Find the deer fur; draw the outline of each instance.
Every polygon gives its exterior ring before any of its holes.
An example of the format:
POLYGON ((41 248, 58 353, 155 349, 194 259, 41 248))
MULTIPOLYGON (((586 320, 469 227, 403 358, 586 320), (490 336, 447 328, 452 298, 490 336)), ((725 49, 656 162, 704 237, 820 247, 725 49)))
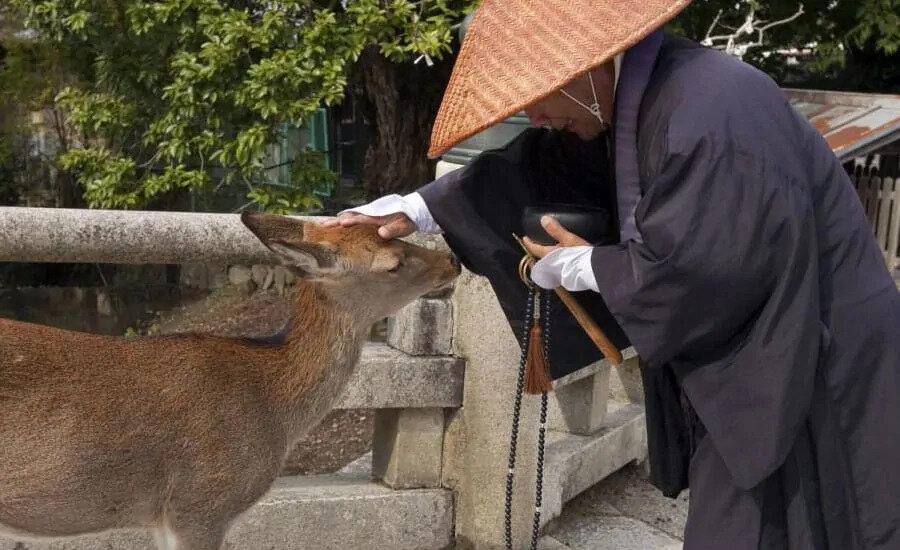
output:
POLYGON ((448 284, 460 270, 448 254, 378 237, 373 227, 327 228, 281 216, 243 214, 242 222, 300 277, 287 336, 283 345, 266 345, 250 341, 192 334, 124 339, 68 331, 0 318, 0 530, 26 537, 69 536, 120 528, 154 528, 160 550, 173 541, 177 550, 218 550, 232 521, 265 494, 275 480, 292 445, 326 416, 356 367, 369 326, 424 293, 448 284))

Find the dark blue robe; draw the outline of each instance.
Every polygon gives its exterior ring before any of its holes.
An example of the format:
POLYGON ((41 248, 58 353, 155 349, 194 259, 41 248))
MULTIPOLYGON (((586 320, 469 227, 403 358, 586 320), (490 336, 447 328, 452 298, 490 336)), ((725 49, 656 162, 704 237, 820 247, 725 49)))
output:
MULTIPOLYGON (((845 171, 820 134, 792 109, 783 93, 766 75, 728 56, 667 36, 653 63, 636 114, 636 138, 632 155, 640 190, 632 219, 639 238, 594 248, 593 263, 604 307, 641 357, 644 373, 652 373, 665 390, 666 372, 682 393, 684 407, 664 407, 648 417, 648 430, 666 445, 689 444, 691 502, 685 549, 825 548, 844 549, 900 549, 900 296, 874 240, 872 231, 845 171)), ((533 181, 530 164, 512 154, 515 145, 486 155, 420 190, 451 245, 486 264, 493 255, 505 264, 515 245, 498 232, 482 241, 474 230, 456 229, 467 215, 489 219, 492 212, 504 212, 502 192, 485 204, 483 187, 497 184, 510 193, 513 211, 534 198, 533 184, 520 194, 509 181, 533 181)), ((657 460, 674 449, 650 447, 657 460)), ((617 146, 615 163, 626 162, 627 153, 617 146)), ((615 198, 606 197, 606 204, 616 210, 615 198)), ((539 139, 530 134, 516 142, 539 139)))

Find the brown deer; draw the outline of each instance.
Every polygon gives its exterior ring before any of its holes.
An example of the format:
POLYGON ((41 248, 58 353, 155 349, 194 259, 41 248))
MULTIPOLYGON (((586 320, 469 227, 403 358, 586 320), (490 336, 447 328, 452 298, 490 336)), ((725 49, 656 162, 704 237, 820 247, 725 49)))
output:
POLYGON ((241 221, 299 277, 292 319, 282 345, 202 335, 179 335, 125 339, 86 334, 0 319, 0 529, 19 537, 69 536, 121 528, 153 528, 159 549, 218 550, 232 521, 265 494, 275 480, 292 445, 324 417, 341 394, 358 361, 369 326, 422 294, 449 284, 460 269, 450 255, 396 240, 384 241, 371 226, 326 227, 281 216, 244 213, 241 221))

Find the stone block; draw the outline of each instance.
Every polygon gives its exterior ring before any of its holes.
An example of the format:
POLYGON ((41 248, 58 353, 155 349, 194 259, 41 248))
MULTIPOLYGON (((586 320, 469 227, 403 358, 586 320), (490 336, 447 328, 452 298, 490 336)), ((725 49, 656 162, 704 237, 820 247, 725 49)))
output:
MULTIPOLYGON (((426 550, 447 548, 452 544, 453 498, 451 491, 436 489, 396 491, 367 480, 338 476, 282 477, 264 498, 237 519, 226 539, 223 550, 302 550, 314 548, 318 550, 426 550)), ((34 541, 17 541, 13 538, 0 537, 0 550, 146 550, 154 547, 149 532, 116 531, 76 538, 34 541)))
POLYGON ((452 542, 453 498, 449 491, 434 489, 395 491, 372 482, 350 480, 343 482, 326 479, 326 483, 317 482, 316 478, 295 477, 281 480, 280 487, 267 496, 269 506, 256 506, 242 516, 229 535, 224 550, 258 549, 263 550, 300 549, 335 550, 361 549, 374 550, 424 550, 447 548, 452 542))
POLYGON ((267 269, 266 276, 262 285, 261 286, 264 290, 268 290, 272 285, 274 281, 274 269, 267 269))
POLYGON ((586 435, 593 433, 602 427, 606 416, 609 391, 610 367, 607 365, 592 375, 555 389, 548 401, 548 425, 550 429, 567 431, 571 433, 586 435))
POLYGON ((251 266, 251 276, 253 281, 257 287, 264 288, 265 282, 270 270, 267 266, 259 264, 251 266))
POLYGON ((450 299, 438 299, 422 298, 412 302, 395 314, 391 323, 388 338, 389 345, 411 355, 450 355, 452 351, 453 319, 453 308, 450 299))
POLYGON ((288 275, 290 274, 286 267, 278 265, 272 270, 273 278, 273 286, 279 294, 283 295, 288 285, 288 275))
POLYGON ((371 409, 392 408, 451 408, 461 406, 465 371, 465 362, 455 357, 414 357, 391 348, 385 344, 369 343, 364 346, 358 367, 348 381, 344 394, 338 400, 334 408, 350 409, 359 408, 371 409))
POLYGON ((389 486, 396 489, 406 489, 441 486, 442 446, 444 431, 444 410, 439 408, 417 408, 415 409, 380 409, 376 411, 374 429, 372 469, 374 475, 382 480, 389 486))
POLYGON ((228 275, 226 266, 219 264, 207 265, 207 289, 221 289, 228 285, 228 275))
POLYGON ((229 268, 228 273, 228 279, 230 284, 235 285, 240 285, 252 280, 252 273, 249 267, 239 265, 234 265, 229 268))
POLYGON ((180 284, 186 287, 200 289, 205 289, 209 288, 209 269, 207 265, 203 264, 185 264, 180 267, 180 274, 179 278, 180 284))
POLYGON ((229 271, 228 267, 221 264, 185 264, 180 267, 180 273, 179 278, 180 284, 186 287, 205 290, 223 288, 229 284, 229 271))
POLYGON ((643 404, 644 398, 642 381, 639 364, 639 359, 635 356, 631 356, 621 364, 612 368, 610 379, 610 395, 611 399, 624 403, 636 403, 643 404))
POLYGON ((256 285, 253 280, 251 269, 245 266, 240 265, 230 266, 228 273, 228 278, 229 284, 233 286, 243 293, 248 294, 252 293, 255 289, 256 285))

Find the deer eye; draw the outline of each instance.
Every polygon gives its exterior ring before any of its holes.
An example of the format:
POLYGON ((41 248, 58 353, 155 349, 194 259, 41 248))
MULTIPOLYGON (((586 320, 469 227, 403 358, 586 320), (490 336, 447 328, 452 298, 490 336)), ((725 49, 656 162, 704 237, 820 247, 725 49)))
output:
POLYGON ((376 273, 394 273, 403 266, 403 259, 402 255, 391 251, 377 251, 372 259, 370 270, 376 273))
POLYGON ((392 268, 388 269, 388 273, 397 273, 405 264, 403 260, 402 259, 398 259, 397 264, 392 268))

